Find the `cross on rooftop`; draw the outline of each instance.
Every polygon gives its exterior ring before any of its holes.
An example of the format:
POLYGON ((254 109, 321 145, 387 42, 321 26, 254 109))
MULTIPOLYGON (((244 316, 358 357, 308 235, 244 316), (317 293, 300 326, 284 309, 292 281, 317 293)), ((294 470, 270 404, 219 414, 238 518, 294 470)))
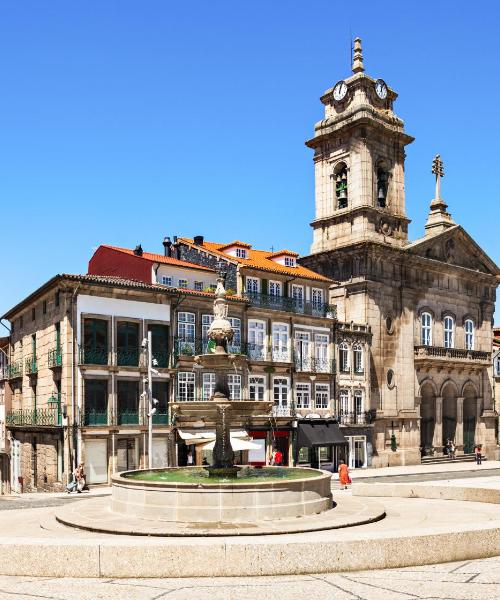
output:
POLYGON ((440 179, 444 176, 444 172, 443 163, 439 154, 434 157, 432 165, 432 173, 436 175, 436 189, 435 198, 436 200, 440 199, 440 179))

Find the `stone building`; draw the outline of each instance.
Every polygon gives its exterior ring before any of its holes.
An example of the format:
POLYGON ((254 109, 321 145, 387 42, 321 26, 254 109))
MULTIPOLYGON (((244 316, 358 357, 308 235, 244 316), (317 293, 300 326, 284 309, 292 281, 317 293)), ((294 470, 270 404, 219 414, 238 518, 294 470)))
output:
POLYGON ((436 194, 430 205, 424 236, 414 241, 408 239, 408 217, 405 211, 404 147, 414 141, 392 109, 398 94, 382 80, 369 77, 364 70, 361 41, 356 39, 351 76, 338 82, 320 97, 325 109, 325 117, 316 124, 314 137, 306 143, 314 152, 316 191, 316 214, 312 223, 313 239, 310 255, 301 259, 301 263, 339 282, 332 292, 330 301, 337 305, 339 321, 367 324, 372 335, 370 369, 371 382, 370 409, 374 415, 374 466, 419 463, 423 454, 440 454, 447 438, 454 439, 459 452, 470 452, 475 441, 482 443, 486 456, 492 456, 495 446, 495 415, 490 373, 492 336, 491 328, 499 269, 462 227, 454 222, 440 193, 442 162, 437 156, 432 167, 436 178, 436 194))
POLYGON ((6 376, 8 372, 8 359, 9 337, 2 337, 0 340, 0 495, 5 494, 10 492, 10 475, 9 444, 5 420, 6 420, 6 413, 9 409, 10 403, 10 391, 8 386, 6 386, 6 376))

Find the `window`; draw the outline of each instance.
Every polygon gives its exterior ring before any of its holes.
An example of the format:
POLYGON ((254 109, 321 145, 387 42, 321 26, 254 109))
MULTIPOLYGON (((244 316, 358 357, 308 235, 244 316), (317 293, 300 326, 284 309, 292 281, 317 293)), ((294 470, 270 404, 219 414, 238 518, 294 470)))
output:
POLYGON ((317 372, 329 372, 328 351, 328 345, 329 339, 328 335, 324 334, 315 334, 315 346, 314 350, 315 358, 315 368, 317 372))
POLYGON ((162 279, 162 284, 167 286, 172 287, 173 283, 173 280, 171 276, 163 276, 162 279))
POLYGON ((261 401, 265 400, 265 376, 250 376, 249 379, 249 399, 256 401, 261 401))
POLYGON ((249 354, 251 359, 256 360, 265 360, 265 339, 266 331, 264 321, 250 320, 248 322, 248 332, 249 354))
POLYGON ((474 350, 474 324, 471 319, 467 319, 464 324, 465 336, 465 346, 467 350, 474 350))
POLYGON ((454 319, 450 316, 446 316, 444 319, 444 344, 445 348, 454 348, 454 319))
POLYGON ((228 374, 227 378, 230 394, 230 400, 241 400, 241 375, 237 374, 228 374))
POLYGON ((315 384, 315 405, 316 409, 327 409, 329 404, 329 384, 315 384))
POLYGON ((339 416, 342 417, 347 417, 349 413, 349 394, 348 390, 343 389, 345 390, 340 390, 339 395, 339 416))
POLYGON ((360 343, 353 346, 354 366, 354 371, 359 374, 364 372, 363 357, 363 349, 360 343))
POLYGON ((139 424, 139 381, 133 381, 117 380, 117 399, 118 417, 117 421, 118 425, 139 424))
POLYGON ((182 289, 184 289, 188 287, 188 280, 184 279, 179 279, 178 282, 178 287, 182 289))
POLYGON ((83 360, 84 364, 107 364, 108 360, 108 325, 107 321, 100 319, 84 319, 84 332, 83 336, 84 342, 83 360))
POLYGON ((499 354, 495 357, 494 362, 494 372, 496 377, 500 377, 500 354, 499 354))
POLYGON ((295 387, 296 407, 302 409, 310 409, 310 384, 304 383, 297 383, 295 387))
POLYGON ((168 364, 169 356, 168 350, 169 334, 169 326, 158 324, 148 324, 148 332, 151 332, 152 340, 152 351, 153 367, 167 368, 168 364))
POLYGON ((194 283, 194 290, 197 291, 203 291, 204 288, 203 283, 204 282, 196 281, 194 283))
POLYGON ((360 416, 363 412, 363 394, 361 390, 355 390, 354 393, 354 410, 356 417, 360 416))
POLYGON ((349 348, 347 342, 343 341, 339 346, 339 367, 341 372, 349 372, 350 369, 349 364, 349 348))
POLYGON ((379 167, 377 171, 377 203, 378 207, 382 208, 386 207, 388 176, 387 172, 383 168, 379 167))
POLYGON ((60 322, 59 322, 55 324, 55 339, 56 347, 57 351, 60 351, 61 347, 61 329, 60 322))
POLYGON ((94 425, 107 424, 108 387, 108 380, 85 380, 84 385, 84 421, 85 425, 94 425))
POLYGON ((317 310, 322 308, 324 302, 323 291, 322 289, 312 288, 311 295, 312 307, 317 310))
POLYGON ((295 308, 299 310, 303 309, 304 305, 304 290, 303 286, 297 285, 292 284, 292 298, 294 302, 295 308))
POLYGON ((42 310, 43 314, 46 314, 47 310, 47 302, 48 301, 44 300, 42 306, 42 310))
POLYGON ((432 346, 432 318, 431 314, 427 312, 423 312, 421 315, 421 344, 427 346, 432 346))
POLYGON ((191 372, 178 372, 178 397, 178 401, 195 401, 195 374, 191 372))
POLYGON ((281 282, 273 281, 269 281, 268 289, 269 291, 269 295, 276 296, 282 296, 282 284, 281 282))
POLYGON ((55 294, 55 306, 58 307, 59 307, 60 303, 60 293, 58 290, 55 294))
POLYGON ((194 313, 182 312, 178 312, 178 335, 183 341, 187 341, 194 342, 195 334, 195 317, 194 313))
POLYGON ((215 386, 216 378, 215 373, 203 373, 203 400, 207 401, 211 399, 213 395, 215 390, 215 386))
POLYGON ((343 163, 337 167, 335 175, 335 191, 337 203, 337 208, 342 209, 347 208, 348 204, 348 194, 347 171, 347 166, 343 163))
MULTIPOLYGON (((213 322, 214 316, 212 315, 202 315, 202 337, 204 341, 204 344, 208 339, 208 331, 212 322, 213 322)), ((206 349, 204 346, 204 351, 205 353, 206 349)))
POLYGON ((311 368, 310 361, 310 334, 306 332, 295 332, 295 366, 297 370, 302 371, 306 371, 311 368))
POLYGON ((296 260, 294 257, 286 256, 285 255, 284 263, 286 267, 295 267, 296 265, 296 260))
POLYGON ((273 396, 274 402, 276 406, 284 407, 288 407, 288 389, 289 385, 288 378, 282 377, 275 377, 273 380, 273 396))
POLYGON ((288 325, 281 323, 272 323, 272 352, 273 360, 279 362, 285 362, 289 360, 288 343, 289 339, 288 330, 288 325))
POLYGON ((246 259, 247 257, 247 253, 246 249, 242 248, 236 248, 236 257, 239 258, 246 259))
POLYGON ((129 322, 117 322, 117 364, 121 366, 138 366, 139 356, 139 326, 137 323, 129 322))
POLYGON ((233 353, 241 353, 241 319, 233 317, 227 317, 230 323, 234 333, 232 341, 228 348, 228 352, 233 353))
POLYGON ((251 277, 247 277, 246 280, 246 292, 249 293, 259 293, 259 279, 257 278, 251 277))

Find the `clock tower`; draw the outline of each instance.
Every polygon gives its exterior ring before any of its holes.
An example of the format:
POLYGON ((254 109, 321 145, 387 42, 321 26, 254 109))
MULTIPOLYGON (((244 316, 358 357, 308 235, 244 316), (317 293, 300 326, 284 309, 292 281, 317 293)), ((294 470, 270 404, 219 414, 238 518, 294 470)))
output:
POLYGON ((405 133, 403 121, 393 113, 393 104, 398 95, 381 79, 375 79, 365 74, 360 38, 355 39, 351 77, 338 82, 323 94, 321 101, 325 107, 325 118, 316 124, 314 137, 305 143, 314 150, 316 203, 315 218, 312 224, 314 234, 311 254, 332 250, 363 241, 383 242, 400 248, 407 243, 409 221, 405 211, 404 169, 405 147, 415 139, 405 133))

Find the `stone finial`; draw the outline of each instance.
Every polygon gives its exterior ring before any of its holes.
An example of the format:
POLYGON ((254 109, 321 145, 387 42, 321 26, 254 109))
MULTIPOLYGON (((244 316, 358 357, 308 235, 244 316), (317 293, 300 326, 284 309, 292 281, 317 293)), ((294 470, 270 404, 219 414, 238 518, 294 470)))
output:
POLYGON ((355 73, 364 72, 363 56, 362 53, 361 39, 358 36, 354 41, 354 52, 353 57, 352 72, 355 73))
POLYGON ((455 224, 450 213, 447 212, 447 205, 442 198, 440 188, 441 178, 444 177, 444 169, 442 160, 439 154, 434 157, 432 165, 432 173, 436 176, 435 191, 435 196, 430 205, 430 212, 425 227, 426 231, 426 235, 432 235, 439 233, 455 224))

